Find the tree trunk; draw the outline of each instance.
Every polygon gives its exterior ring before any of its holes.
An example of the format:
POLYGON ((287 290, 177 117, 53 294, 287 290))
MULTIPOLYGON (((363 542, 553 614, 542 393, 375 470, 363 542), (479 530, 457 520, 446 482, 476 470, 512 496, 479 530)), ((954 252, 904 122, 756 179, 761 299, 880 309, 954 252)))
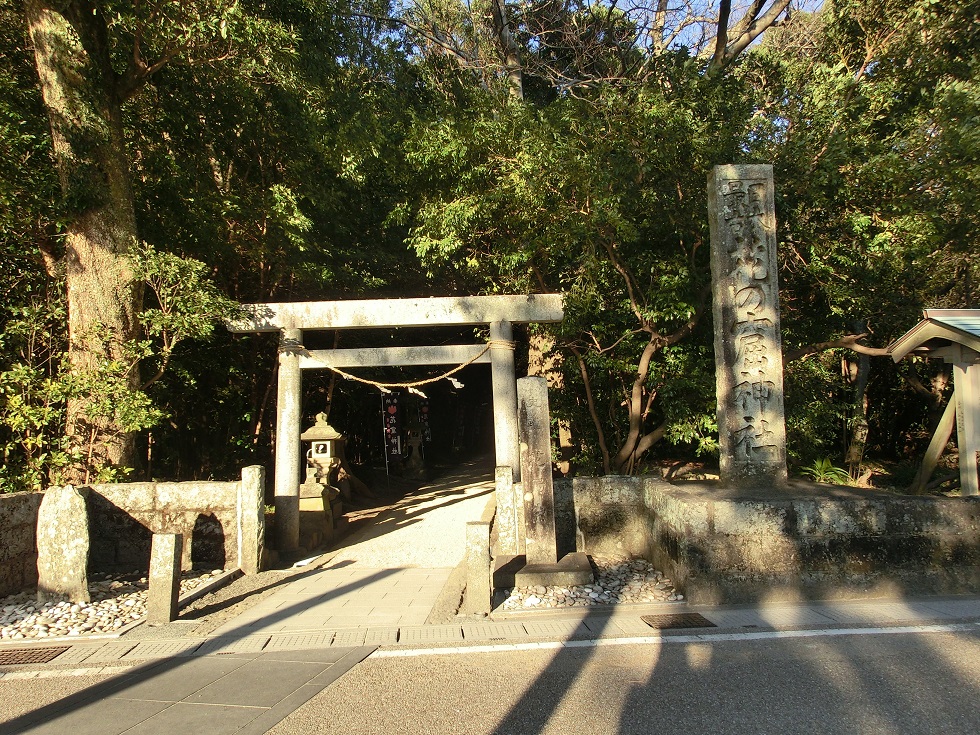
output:
POLYGON ((659 337, 651 336, 641 355, 629 398, 627 400, 627 408, 629 416, 629 430, 625 441, 612 461, 613 469, 619 473, 630 472, 642 455, 655 441, 644 442, 641 453, 641 443, 644 436, 642 431, 645 413, 647 395, 644 387, 649 371, 651 361, 662 345, 662 341, 659 337))
MULTIPOLYGON (((137 235, 128 162, 125 147, 117 76, 110 65, 108 36, 104 18, 87 3, 56 3, 28 0, 25 5, 28 29, 34 50, 44 103, 48 111, 57 169, 68 214, 65 229, 65 266, 68 308, 69 360, 72 372, 80 376, 96 370, 108 360, 125 360, 124 343, 136 336, 140 292, 135 284, 128 255, 137 235)), ((134 437, 120 428, 113 417, 91 415, 91 395, 80 395, 69 400, 67 430, 74 448, 82 454, 82 462, 72 468, 67 479, 76 483, 88 480, 93 469, 104 465, 131 466, 135 454, 134 437)), ((140 387, 135 365, 127 376, 130 389, 140 387)))
POLYGON ((518 100, 524 100, 523 83, 523 70, 519 52, 519 48, 511 33, 508 13, 505 0, 491 0, 492 27, 498 43, 500 52, 507 77, 509 90, 512 98, 518 100))

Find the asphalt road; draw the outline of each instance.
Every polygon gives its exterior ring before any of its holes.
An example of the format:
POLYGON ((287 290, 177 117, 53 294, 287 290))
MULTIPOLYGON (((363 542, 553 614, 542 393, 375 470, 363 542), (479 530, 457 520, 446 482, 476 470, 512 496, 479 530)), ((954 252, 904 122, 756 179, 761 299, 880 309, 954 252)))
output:
POLYGON ((658 733, 776 733, 929 733, 980 733, 980 632, 861 635, 706 643, 673 643, 435 655, 395 658, 369 658, 269 731, 275 735, 432 733, 517 735, 523 733, 658 733))

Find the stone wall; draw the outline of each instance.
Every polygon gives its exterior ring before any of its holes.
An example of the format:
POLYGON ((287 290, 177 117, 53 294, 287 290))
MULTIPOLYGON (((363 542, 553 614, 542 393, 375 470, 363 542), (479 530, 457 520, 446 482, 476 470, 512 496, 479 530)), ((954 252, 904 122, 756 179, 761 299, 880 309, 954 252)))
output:
MULTIPOLYGON (((244 468, 241 482, 133 483, 93 485, 87 496, 90 538, 89 569, 99 571, 148 570, 152 533, 183 533, 185 541, 182 566, 188 569, 195 565, 208 568, 241 568, 247 575, 259 571, 264 547, 264 469, 259 466, 244 468)), ((0 494, 0 597, 35 585, 38 579, 37 522, 42 493, 0 494)))
POLYGON ((576 505, 574 498, 574 489, 573 481, 558 479, 554 481, 554 503, 557 549, 559 558, 577 550, 577 537, 576 505))
POLYGON ((36 530, 38 509, 43 495, 39 493, 15 493, 0 495, 0 597, 17 592, 25 588, 35 586, 37 579, 37 563, 36 530))
POLYGON ((712 604, 763 601, 914 594, 950 594, 980 590, 980 498, 949 498, 908 496, 798 482, 783 490, 737 490, 706 482, 667 483, 655 478, 578 478, 574 482, 579 549, 594 553, 623 553, 645 557, 667 574, 691 602, 712 604))
POLYGON ((602 556, 619 556, 642 557, 647 556, 651 540, 651 516, 647 505, 648 487, 659 481, 651 477, 608 476, 575 478, 571 483, 574 506, 574 517, 576 536, 576 546, 579 551, 602 556))
POLYGON ((180 533, 185 538, 182 566, 190 569, 194 563, 213 568, 236 566, 237 550, 236 516, 237 512, 237 482, 197 482, 191 483, 128 483, 93 485, 88 504, 91 545, 89 565, 92 570, 148 570, 153 533, 180 533))
POLYGON ((153 533, 180 533, 184 539, 182 568, 240 568, 247 573, 257 572, 264 542, 264 473, 259 466, 243 470, 243 482, 129 483, 91 485, 89 504, 89 519, 91 543, 89 568, 101 570, 148 570, 153 533))

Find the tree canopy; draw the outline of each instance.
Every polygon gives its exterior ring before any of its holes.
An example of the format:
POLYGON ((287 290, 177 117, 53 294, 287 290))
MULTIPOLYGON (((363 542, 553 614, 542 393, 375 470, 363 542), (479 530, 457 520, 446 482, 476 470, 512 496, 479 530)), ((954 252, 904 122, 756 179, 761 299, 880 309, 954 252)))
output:
POLYGON ((244 461, 270 461, 275 346, 264 338, 236 339, 212 325, 236 302, 545 291, 566 294, 566 321, 534 338, 561 377, 551 405, 572 436, 572 452, 580 472, 633 473, 665 458, 712 460, 716 439, 705 180, 712 165, 769 161, 775 166, 790 452, 798 467, 825 458, 841 464, 859 426, 868 429, 867 451, 895 460, 914 456, 937 421, 951 386, 948 374, 926 363, 893 367, 881 349, 915 322, 922 307, 977 307, 978 59, 977 1, 869 2, 590 0, 429 0, 128 2, 0 0, 0 346, 0 488, 34 489, 64 478, 232 475, 244 461))

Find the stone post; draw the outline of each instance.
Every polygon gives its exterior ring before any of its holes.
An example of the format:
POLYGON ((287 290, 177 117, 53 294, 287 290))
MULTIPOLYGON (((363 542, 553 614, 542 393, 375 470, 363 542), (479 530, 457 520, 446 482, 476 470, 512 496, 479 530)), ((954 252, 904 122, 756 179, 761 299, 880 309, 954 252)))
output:
POLYGON ((87 581, 87 568, 90 544, 88 514, 86 502, 87 488, 77 489, 68 485, 63 487, 51 487, 45 492, 38 511, 36 540, 38 553, 37 562, 38 576, 37 597, 40 602, 56 601, 66 597, 73 602, 90 602, 87 581))
POLYGON ((516 377, 512 324, 506 320, 490 323, 490 337, 492 344, 490 351, 493 401, 496 466, 511 466, 514 482, 519 481, 521 476, 518 441, 516 377))
MULTIPOLYGON (((980 362, 958 362, 953 364, 954 378, 954 400, 956 401, 957 443, 959 451, 959 464, 961 483, 961 494, 965 496, 975 496, 980 494, 980 484, 978 484, 978 452, 980 452, 980 362)), ((967 353, 966 349, 961 348, 961 353, 967 353)))
POLYGON ((468 614, 489 613, 491 602, 490 567, 491 563, 490 544, 490 523, 483 521, 474 521, 466 523, 466 566, 467 580, 461 612, 468 614))
POLYGON ((302 347, 302 331, 297 329, 283 329, 280 340, 277 400, 277 423, 275 461, 275 512, 276 548, 280 551, 291 551, 298 548, 300 535, 299 511, 301 404, 301 373, 299 358, 302 347))
POLYGON ((770 165, 716 166, 708 180, 717 401, 720 447, 720 476, 723 484, 745 487, 783 485, 787 479, 785 427, 778 292, 773 174, 770 165))
POLYGON ((263 553, 265 525, 265 468, 258 465, 243 467, 238 496, 238 531, 239 567, 245 575, 257 574, 261 569, 261 561, 263 553))
POLYGON ((526 558, 528 564, 556 564, 558 560, 553 489, 550 426, 547 381, 540 377, 526 377, 517 381, 520 446, 524 512, 526 532, 526 558))
POLYGON ((152 625, 164 625, 178 618, 179 589, 183 538, 182 534, 155 533, 152 538, 147 607, 147 624, 152 625))
POLYGON ((516 494, 512 468, 508 466, 495 467, 495 498, 496 504, 495 525, 497 532, 498 555, 517 555, 521 553, 520 542, 520 524, 517 504, 518 499, 516 494))

